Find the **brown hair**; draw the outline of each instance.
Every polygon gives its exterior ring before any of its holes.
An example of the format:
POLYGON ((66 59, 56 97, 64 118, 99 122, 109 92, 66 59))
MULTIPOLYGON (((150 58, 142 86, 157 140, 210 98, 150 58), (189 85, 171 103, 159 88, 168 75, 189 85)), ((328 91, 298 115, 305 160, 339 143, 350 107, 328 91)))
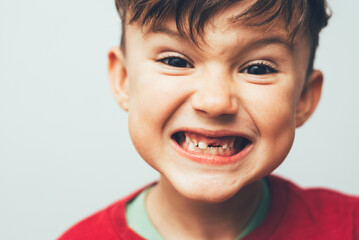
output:
MULTIPOLYGON (((155 29, 170 17, 174 18, 176 22, 177 28, 180 34, 185 35, 191 38, 193 42, 197 44, 197 37, 203 36, 204 27, 208 20, 217 13, 222 10, 240 2, 244 0, 115 0, 116 6, 122 21, 122 28, 121 47, 124 48, 125 24, 138 23, 145 27, 155 29)), ((288 30, 290 24, 295 23, 289 35, 292 41, 298 32, 309 31, 312 43, 311 50, 311 54, 308 66, 308 74, 312 71, 315 54, 319 39, 319 34, 322 28, 326 26, 330 17, 326 0, 257 0, 245 11, 233 19, 245 21, 250 25, 257 26, 268 24, 278 17, 282 17, 288 30)))

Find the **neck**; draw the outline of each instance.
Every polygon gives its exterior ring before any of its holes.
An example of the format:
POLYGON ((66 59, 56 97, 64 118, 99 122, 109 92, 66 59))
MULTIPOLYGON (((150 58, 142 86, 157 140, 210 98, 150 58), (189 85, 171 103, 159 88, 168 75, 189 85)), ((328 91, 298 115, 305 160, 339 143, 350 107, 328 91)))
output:
POLYGON ((241 232, 254 212, 259 201, 261 193, 261 185, 259 181, 248 185, 242 189, 234 196, 228 200, 218 203, 208 203, 200 202, 188 199, 176 191, 166 178, 162 176, 159 182, 149 193, 146 200, 146 206, 150 219, 161 235, 166 239, 235 239, 241 232))

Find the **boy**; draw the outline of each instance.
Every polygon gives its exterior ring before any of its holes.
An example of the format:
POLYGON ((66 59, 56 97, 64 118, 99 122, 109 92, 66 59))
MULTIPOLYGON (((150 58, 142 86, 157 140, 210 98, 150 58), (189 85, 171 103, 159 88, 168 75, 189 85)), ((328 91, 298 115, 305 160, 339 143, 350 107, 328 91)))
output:
POLYGON ((326 0, 275 0, 271 1, 255 0, 202 0, 192 1, 139 0, 135 1, 117 0, 116 4, 122 20, 122 36, 121 47, 112 49, 109 54, 109 69, 112 88, 119 105, 129 113, 129 129, 132 141, 142 158, 162 175, 160 180, 119 201, 79 223, 62 236, 60 240, 77 239, 293 239, 359 239, 359 198, 347 196, 328 190, 318 189, 304 190, 283 179, 269 175, 285 158, 293 143, 295 128, 305 123, 315 109, 320 98, 323 74, 312 68, 320 30, 327 25, 326 0))

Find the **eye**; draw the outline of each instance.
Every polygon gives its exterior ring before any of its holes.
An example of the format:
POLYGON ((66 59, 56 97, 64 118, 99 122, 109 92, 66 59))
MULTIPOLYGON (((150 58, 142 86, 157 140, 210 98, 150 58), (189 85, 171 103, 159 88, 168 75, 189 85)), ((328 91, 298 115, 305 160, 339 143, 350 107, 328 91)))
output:
POLYGON ((274 67, 267 65, 269 64, 261 63, 255 63, 248 66, 242 71, 240 72, 255 75, 263 75, 272 73, 276 73, 278 72, 274 67))
POLYGON ((178 68, 193 68, 192 64, 191 64, 186 60, 180 57, 175 56, 173 57, 166 57, 162 59, 159 60, 159 62, 161 62, 167 65, 178 68))

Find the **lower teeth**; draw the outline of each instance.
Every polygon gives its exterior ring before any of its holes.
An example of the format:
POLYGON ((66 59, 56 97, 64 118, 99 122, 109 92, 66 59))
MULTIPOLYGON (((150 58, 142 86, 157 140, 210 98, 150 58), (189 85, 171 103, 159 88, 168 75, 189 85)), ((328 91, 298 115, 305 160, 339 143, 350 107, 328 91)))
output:
POLYGON ((219 155, 228 156, 233 155, 235 151, 234 148, 228 148, 224 149, 221 147, 211 147, 201 148, 201 146, 197 145, 192 144, 194 143, 184 143, 183 147, 188 149, 190 151, 195 152, 199 152, 204 154, 213 155, 219 155))

